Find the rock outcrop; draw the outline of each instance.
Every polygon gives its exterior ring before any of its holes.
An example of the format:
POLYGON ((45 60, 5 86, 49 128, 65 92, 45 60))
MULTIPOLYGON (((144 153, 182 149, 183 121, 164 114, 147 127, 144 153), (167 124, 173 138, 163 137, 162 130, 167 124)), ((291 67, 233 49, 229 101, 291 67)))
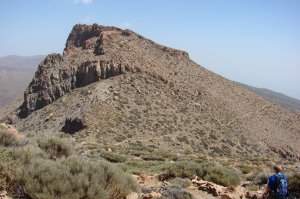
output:
POLYGON ((204 191, 216 197, 219 197, 223 199, 234 199, 238 198, 255 199, 261 198, 261 195, 259 195, 256 193, 251 193, 244 188, 240 187, 236 188, 230 187, 226 187, 207 181, 201 179, 197 177, 196 178, 192 180, 192 182, 199 190, 204 191))
POLYGON ((86 126, 84 121, 80 118, 76 118, 78 117, 74 118, 67 118, 65 122, 65 124, 61 130, 61 131, 69 134, 73 134, 85 128, 86 126))
POLYGON ((70 92, 75 88, 82 87, 100 80, 105 79, 127 73, 128 72, 133 72, 140 71, 135 68, 128 66, 130 65, 120 63, 116 63, 113 61, 105 61, 101 60, 87 61, 82 62, 78 67, 68 67, 62 69, 56 66, 63 63, 64 58, 58 54, 52 54, 47 56, 43 62, 39 66, 34 78, 27 89, 24 94, 24 101, 20 109, 19 116, 22 118, 26 117, 33 111, 40 109, 66 94, 70 92))
MULTIPOLYGON (((20 109, 19 115, 21 118, 25 118, 32 112, 40 109, 51 103, 57 99, 70 92, 75 88, 82 87, 100 80, 109 78, 130 72, 140 72, 141 68, 137 65, 132 65, 128 64, 126 59, 119 59, 115 52, 113 53, 109 52, 113 40, 119 36, 134 36, 153 44, 153 42, 144 38, 141 36, 128 30, 123 30, 113 27, 107 27, 94 24, 93 26, 79 25, 75 25, 67 40, 63 55, 57 54, 49 54, 38 67, 38 69, 32 81, 24 94, 24 101, 20 109), (102 56, 106 50, 108 56, 102 56)), ((188 57, 187 53, 177 50, 157 45, 162 51, 173 56, 184 57, 188 57)), ((148 71, 152 76, 157 77, 164 81, 167 81, 157 73, 148 71)), ((129 56, 128 60, 132 59, 129 56)))

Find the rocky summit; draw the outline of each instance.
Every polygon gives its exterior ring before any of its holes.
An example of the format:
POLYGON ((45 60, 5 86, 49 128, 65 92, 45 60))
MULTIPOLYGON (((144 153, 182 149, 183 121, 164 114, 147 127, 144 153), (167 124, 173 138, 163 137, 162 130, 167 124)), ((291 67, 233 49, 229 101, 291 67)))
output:
POLYGON ((39 65, 34 77, 25 92, 23 103, 10 106, 0 114, 1 121, 10 121, 20 132, 46 132, 62 131, 73 134, 78 143, 100 143, 106 146, 116 146, 125 147, 137 144, 154 147, 178 153, 198 153, 210 156, 265 158, 271 157, 300 159, 300 116, 283 109, 244 89, 233 82, 207 70, 190 59, 188 53, 160 45, 132 31, 93 24, 95 25, 75 25, 72 30, 67 40, 63 55, 57 54, 48 55, 39 65))

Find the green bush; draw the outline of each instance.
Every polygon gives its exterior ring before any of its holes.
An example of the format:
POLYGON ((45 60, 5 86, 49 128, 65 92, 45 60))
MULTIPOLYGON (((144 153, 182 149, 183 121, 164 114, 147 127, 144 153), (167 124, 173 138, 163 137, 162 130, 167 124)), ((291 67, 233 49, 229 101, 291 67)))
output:
POLYGON ((192 194, 177 186, 168 186, 162 191, 161 192, 161 199, 193 199, 193 198, 192 194))
POLYGON ((15 173, 15 169, 17 165, 15 165, 10 153, 9 152, 5 147, 1 146, 0 147, 0 191, 3 190, 11 188, 9 186, 12 184, 13 180, 13 174, 15 173))
POLYGON ((11 184, 17 185, 7 190, 11 193, 17 193, 30 198, 48 199, 49 198, 70 198, 79 199, 83 198, 87 199, 92 198, 106 199, 125 198, 131 191, 138 191, 138 185, 130 176, 124 173, 124 171, 105 161, 92 161, 76 155, 75 150, 72 144, 68 139, 58 134, 44 135, 30 135, 32 137, 11 139, 10 134, 3 133, 2 139, 5 144, 0 146, 0 189, 6 189, 11 184), (8 148, 3 146, 10 145, 13 143, 18 143, 8 148))
POLYGON ((213 163, 201 163, 201 164, 191 161, 189 162, 178 162, 166 165, 163 169, 164 172, 171 177, 192 178, 195 176, 197 176, 206 180, 209 181, 225 186, 236 186, 240 184, 240 179, 238 175, 232 170, 223 166, 220 166, 213 163))
POLYGON ((144 155, 140 156, 143 160, 150 161, 164 161, 165 159, 163 157, 155 155, 150 154, 148 155, 144 155))
POLYGON ((111 152, 102 151, 100 155, 103 158, 110 162, 117 163, 122 163, 126 161, 127 159, 127 157, 126 156, 111 152))
POLYGON ((178 158, 179 157, 175 154, 168 152, 169 151, 157 150, 159 151, 155 151, 154 154, 163 158, 166 158, 167 159, 176 161, 178 158))
POLYGON ((253 180, 254 184, 258 185, 262 185, 266 184, 269 178, 272 174, 270 173, 265 172, 261 172, 257 174, 256 174, 253 180))
POLYGON ((183 189, 187 188, 191 185, 191 181, 190 180, 177 177, 175 178, 174 178, 169 181, 171 184, 176 186, 180 188, 184 188, 183 189))
POLYGON ((55 161, 47 159, 37 158, 33 160, 31 164, 25 167, 18 172, 18 179, 23 185, 28 195, 34 198, 44 199, 53 198, 70 198, 74 199, 87 198, 85 199, 94 198, 104 199, 115 198, 123 198, 132 191, 136 191, 138 187, 135 181, 129 176, 113 165, 105 162, 95 162, 76 156, 71 156, 66 159, 62 159, 55 161))
POLYGON ((16 136, 5 129, 0 129, 0 145, 7 146, 11 146, 16 144, 16 140, 17 140, 16 136))
POLYGON ((239 167, 243 174, 247 174, 253 171, 255 169, 251 166, 245 165, 240 165, 239 167))
POLYGON ((202 177, 202 169, 200 165, 192 161, 186 162, 181 161, 179 162, 171 163, 166 165, 163 169, 163 171, 171 177, 191 178, 197 175, 199 176, 201 175, 202 177))
POLYGON ((60 135, 58 134, 51 134, 49 135, 41 135, 37 136, 36 140, 39 147, 46 152, 50 159, 58 159, 63 157, 67 157, 73 154, 75 149, 74 149, 73 145, 75 144, 71 143, 71 142, 69 138, 60 137, 60 135))
POLYGON ((225 167, 214 165, 216 166, 211 166, 207 167, 205 172, 206 174, 204 177, 205 180, 209 181, 225 186, 236 186, 240 184, 240 179, 238 175, 232 170, 225 167))
POLYGON ((31 163, 32 161, 33 160, 37 158, 46 158, 47 156, 44 151, 43 151, 39 148, 37 146, 31 145, 25 145, 27 146, 19 147, 15 147, 11 149, 11 155, 14 159, 14 160, 19 162, 25 166, 31 163))

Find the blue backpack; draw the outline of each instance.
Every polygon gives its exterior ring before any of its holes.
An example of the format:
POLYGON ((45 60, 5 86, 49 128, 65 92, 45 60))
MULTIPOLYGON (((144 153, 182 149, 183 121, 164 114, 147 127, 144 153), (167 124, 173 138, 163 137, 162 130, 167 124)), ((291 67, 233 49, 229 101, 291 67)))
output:
POLYGON ((275 175, 276 182, 275 186, 275 190, 277 193, 277 195, 287 195, 287 181, 284 175, 280 174, 282 175, 275 175))

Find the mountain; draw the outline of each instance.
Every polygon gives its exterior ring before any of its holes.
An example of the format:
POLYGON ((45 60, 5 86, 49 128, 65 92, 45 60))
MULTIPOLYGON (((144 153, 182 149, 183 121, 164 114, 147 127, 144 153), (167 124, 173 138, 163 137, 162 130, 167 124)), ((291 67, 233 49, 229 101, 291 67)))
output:
POLYGON ((0 58, 0 67, 20 68, 25 68, 32 69, 36 70, 37 64, 39 64, 45 57, 45 55, 26 56, 10 55, 9 56, 1 57, 0 58))
POLYGON ((283 109, 230 81, 209 71, 191 60, 186 52, 174 49, 160 45, 132 31, 94 24, 94 25, 79 25, 74 26, 67 40, 63 55, 57 54, 48 55, 39 65, 34 77, 24 93, 24 100, 22 104, 12 105, 1 112, 0 117, 4 121, 10 121, 20 132, 49 132, 62 131, 73 135, 77 143, 87 151, 91 148, 92 143, 99 143, 109 148, 113 146, 123 148, 138 145, 157 148, 179 154, 192 153, 216 157, 257 159, 270 157, 296 159, 300 159, 300 116, 283 109))
POLYGON ((296 113, 300 113, 300 100, 293 98, 277 92, 272 91, 268 89, 263 88, 259 88, 247 85, 241 83, 237 83, 241 86, 252 91, 261 96, 267 100, 271 101, 273 103, 277 104, 286 109, 292 112, 296 113))
POLYGON ((17 98, 22 96, 23 92, 28 85, 32 79, 39 63, 40 63, 45 56, 41 55, 33 56, 21 56, 12 55, 4 57, 0 57, 0 107, 5 105, 11 101, 17 98))

